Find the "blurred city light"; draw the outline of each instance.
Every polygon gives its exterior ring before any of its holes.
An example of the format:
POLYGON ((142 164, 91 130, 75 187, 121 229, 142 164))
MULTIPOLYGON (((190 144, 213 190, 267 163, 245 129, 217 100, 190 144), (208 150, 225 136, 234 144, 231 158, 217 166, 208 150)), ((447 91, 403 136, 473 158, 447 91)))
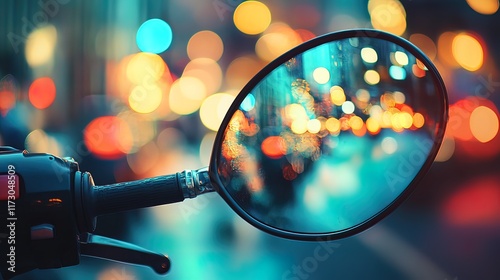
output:
POLYGON ((49 62, 53 59, 54 51, 56 46, 57 40, 57 32, 56 28, 52 25, 48 25, 37 29, 30 33, 26 41, 25 51, 26 55, 26 60, 30 66, 35 67, 43 65, 49 62))
POLYGON ((490 141, 497 135, 499 128, 499 122, 498 115, 491 109, 485 106, 479 106, 472 111, 470 118, 470 126, 472 134, 479 142, 485 143, 490 141))
POLYGON ((254 35, 264 32, 267 28, 271 22, 271 13, 268 7, 264 3, 257 1, 245 1, 240 3, 234 12, 233 17, 234 23, 239 30, 245 34, 254 35))
POLYGON ((172 86, 170 90, 169 97, 169 104, 172 111, 178 114, 183 115, 187 115, 196 112, 200 107, 204 99, 207 95, 207 90, 205 85, 200 79, 193 77, 182 77, 175 81, 172 86))
POLYGON ((192 60, 198 58, 208 58, 217 61, 221 58, 224 50, 222 39, 215 32, 208 30, 196 32, 189 40, 187 47, 187 51, 188 57, 192 60))
MULTIPOLYGON (((99 181, 107 182, 145 178, 208 165, 218 129, 237 93, 269 62, 303 42, 332 31, 358 27, 374 28, 402 36, 420 48, 435 64, 446 84, 449 98, 449 120, 443 141, 431 170, 408 201, 409 205, 380 222, 403 236, 427 257, 428 267, 440 267, 450 275, 434 279, 497 279, 494 261, 499 257, 492 244, 498 244, 499 206, 498 170, 500 151, 499 51, 497 30, 500 2, 496 0, 426 1, 375 0, 365 1, 242 1, 226 0, 202 1, 190 0, 113 2, 56 0, 31 4, 26 1, 5 1, 0 17, 0 58, 0 144, 60 156, 72 156, 99 181), (484 241, 485 247, 475 245, 484 241)), ((397 85, 430 77, 431 71, 419 60, 411 59, 411 54, 395 49, 379 49, 371 45, 359 49, 353 59, 339 59, 337 65, 361 62, 363 68, 352 77, 339 75, 320 64, 311 67, 309 76, 283 90, 284 99, 261 105, 256 92, 249 91, 227 128, 228 141, 261 133, 261 145, 242 147, 234 143, 221 152, 221 157, 245 159, 236 165, 251 193, 266 194, 266 183, 255 178, 268 167, 256 165, 252 153, 281 162, 275 175, 290 183, 306 173, 321 150, 344 160, 333 173, 323 165, 308 182, 308 190, 296 196, 305 202, 310 211, 318 213, 328 208, 327 193, 337 197, 348 196, 364 188, 366 174, 387 172, 384 164, 371 164, 371 168, 359 169, 360 161, 371 160, 377 163, 408 148, 413 138, 404 138, 412 133, 436 133, 426 129, 434 124, 432 109, 421 110, 414 97, 401 87, 379 92, 383 84, 397 85), (279 107, 275 114, 265 116, 289 129, 283 134, 255 123, 255 112, 264 107, 270 110, 279 107), (366 138, 373 143, 373 149, 366 151, 366 138), (290 94, 301 97, 290 104, 290 94), (348 85, 355 80, 360 85, 352 89, 348 85), (389 60, 386 68, 378 65, 389 60), (340 149, 347 142, 350 149, 340 149)), ((137 241, 154 250, 170 254, 174 262, 172 277, 182 279, 284 279, 288 268, 308 268, 316 246, 275 239, 245 226, 218 198, 211 197, 201 202, 187 202, 124 215, 133 226, 123 228, 122 219, 113 220, 99 229, 137 241)), ((343 246, 308 275, 289 274, 290 279, 362 278, 387 279, 413 278, 398 267, 397 258, 385 262, 378 251, 366 250, 363 238, 379 239, 375 232, 367 231, 353 238, 339 241, 343 246), (372 263, 359 270, 360 263, 372 263)), ((157 279, 148 269, 132 268, 123 273, 121 268, 105 263, 87 262, 84 268, 75 267, 64 270, 37 271, 25 279, 91 279, 157 279)), ((405 158, 396 158, 394 170, 406 172, 405 158)), ((405 255, 384 242, 396 257, 405 255)), ((425 103, 434 96, 420 96, 425 103)), ((388 182, 382 182, 378 190, 383 191, 388 182)), ((419 270, 413 263, 405 268, 419 270)), ((372 37, 369 31, 360 35, 372 37)))
POLYGON ((456 187, 456 191, 448 198, 443 205, 442 212, 442 216, 446 222, 456 226, 467 227, 475 227, 473 226, 488 227, 497 226, 500 222, 500 193, 499 176, 489 176, 491 177, 479 178, 471 181, 465 182, 456 187))
POLYGON ((479 41, 469 34, 465 33, 461 33, 456 35, 452 43, 452 52, 455 59, 461 67, 469 71, 475 71, 479 69, 483 64, 484 51, 479 41))
POLYGON ((4 89, 0 89, 0 114, 4 116, 5 116, 10 109, 14 107, 16 102, 16 98, 13 92, 9 90, 4 89))
POLYGON ((199 111, 201 122, 209 129, 214 131, 218 130, 222 121, 234 99, 234 96, 226 93, 216 93, 206 98, 201 105, 200 111, 199 111))
POLYGON ((407 25, 406 22, 406 12, 403 6, 400 1, 396 0, 370 0, 368 3, 368 10, 370 14, 372 24, 374 28, 382 30, 398 35, 402 35, 406 30, 407 25))
POLYGON ((365 72, 364 79, 366 83, 370 85, 374 85, 378 84, 380 80, 380 76, 379 73, 374 70, 369 70, 365 72))
POLYGON ((86 126, 83 132, 83 139, 88 150, 98 157, 105 159, 116 159, 124 156, 133 148, 133 136, 129 126, 125 121, 118 117, 112 116, 103 116, 94 119, 86 126))
POLYGON ((377 62, 378 58, 378 56, 376 52, 373 48, 370 48, 366 47, 361 50, 361 56, 364 61, 368 63, 373 63, 377 62))
POLYGON ((499 0, 466 0, 466 1, 473 10, 481 14, 490 15, 491 15, 497 12, 500 6, 499 0))
POLYGON ((137 31, 136 39, 137 45, 141 51, 145 52, 156 53, 156 54, 161 53, 167 50, 170 46, 172 42, 173 37, 173 33, 171 28, 169 24, 162 20, 157 18, 155 19, 151 19, 146 21, 141 25, 137 31))
POLYGON ((35 108, 40 109, 45 109, 52 105, 56 97, 56 87, 52 78, 48 77, 44 77, 34 80, 30 86, 29 91, 29 99, 31 103, 35 108))

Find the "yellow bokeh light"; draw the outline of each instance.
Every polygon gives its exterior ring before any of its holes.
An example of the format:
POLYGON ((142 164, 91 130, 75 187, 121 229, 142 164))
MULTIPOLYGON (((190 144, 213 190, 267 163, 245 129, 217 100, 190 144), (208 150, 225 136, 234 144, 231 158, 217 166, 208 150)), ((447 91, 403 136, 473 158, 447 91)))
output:
POLYGON ((380 123, 380 124, 382 128, 390 128, 392 125, 392 113, 389 111, 385 111, 381 114, 380 123))
POLYGON ((313 72, 313 79, 319 84, 323 84, 327 83, 330 79, 330 72, 324 67, 317 67, 313 72))
POLYGON ((285 107, 285 114, 287 118, 291 120, 304 119, 308 120, 307 114, 305 109, 302 105, 293 103, 295 104, 290 104, 285 107))
POLYGON ((390 119, 391 125, 394 131, 399 132, 403 131, 404 129, 402 122, 402 120, 401 113, 395 113, 391 115, 390 119))
POLYGON ((330 96, 333 104, 340 106, 346 101, 346 97, 343 88, 339 86, 332 86, 330 89, 330 96))
POLYGON ((230 94, 226 93, 217 93, 208 97, 204 100, 202 104, 199 112, 200 118, 203 124, 209 129, 215 131, 219 129, 220 125, 230 106, 234 100, 234 96, 230 94))
POLYGON ((192 77, 197 79, 201 81, 205 87, 208 96, 218 91, 222 83, 222 71, 219 65, 215 60, 208 58, 198 58, 190 61, 186 66, 182 75, 184 77, 192 77))
POLYGON ((379 132, 380 130, 380 125, 378 121, 375 118, 371 117, 366 120, 366 125, 368 130, 371 134, 375 134, 379 132))
POLYGON ((354 116, 349 119, 349 126, 354 130, 358 130, 362 128, 363 124, 363 120, 358 116, 354 116))
POLYGON ((453 39, 452 46, 452 52, 455 59, 460 66, 469 71, 475 71, 479 69, 483 64, 483 60, 484 54, 483 49, 479 41, 470 35, 466 33, 460 33, 453 39))
POLYGON ((361 50, 361 57, 365 62, 369 63, 373 63, 377 62, 378 58, 377 52, 372 48, 366 47, 361 50))
POLYGON ((62 150, 59 144, 55 138, 50 136, 46 134, 44 130, 40 129, 37 129, 32 131, 26 136, 25 141, 25 146, 30 152, 37 153, 49 153, 57 156, 61 156, 61 152, 62 150))
POLYGON ((382 117, 383 109, 378 105, 373 105, 369 110, 369 112, 370 116, 374 118, 379 119, 382 117))
POLYGON ((333 117, 330 118, 326 120, 328 121, 325 122, 325 126, 330 133, 334 134, 339 133, 341 126, 341 124, 339 120, 333 117))
POLYGON ((192 77, 181 77, 173 83, 170 90, 169 99, 170 103, 169 104, 172 111, 180 115, 185 115, 190 114, 194 112, 200 108, 202 102, 206 95, 206 89, 204 84, 199 79, 192 77))
POLYGON ((198 58, 189 62, 184 69, 182 76, 185 77, 192 77, 198 79, 204 84, 206 91, 207 96, 216 92, 220 89, 222 82, 222 71, 219 65, 215 60, 207 58, 198 58))
POLYGON ((415 113, 413 116, 413 125, 417 128, 422 128, 425 122, 424 116, 420 113, 415 113))
POLYGON ((307 130, 311 133, 315 134, 319 132, 321 129, 321 122, 317 119, 312 119, 308 121, 307 126, 307 130))
POLYGON ((396 0, 371 0, 368 4, 368 9, 370 14, 372 26, 376 29, 383 30, 392 33, 396 35, 401 35, 405 32, 406 28, 406 13, 404 8, 400 1, 396 0))
POLYGON ((388 5, 392 6, 390 8, 398 10, 406 17, 406 12, 400 1, 396 0, 369 0, 367 6, 368 12, 371 14, 375 8, 379 6, 380 5, 388 5))
POLYGON ((267 62, 271 61, 292 48, 298 45, 300 41, 293 37, 287 36, 287 34, 279 33, 270 33, 264 35, 260 37, 256 44, 255 49, 258 57, 267 62))
POLYGON ((436 162, 444 162, 450 159, 454 153, 455 149, 455 141, 453 137, 445 136, 440 147, 435 159, 436 162))
POLYGON ((296 133, 297 134, 302 134, 308 131, 308 120, 302 119, 297 119, 292 122, 291 127, 292 132, 296 133))
POLYGON ((499 0, 466 0, 466 1, 473 10, 477 12, 482 14, 489 15, 493 14, 497 12, 500 6, 499 0))
POLYGON ((222 40, 219 35, 212 31, 207 30, 203 30, 194 34, 190 39, 187 45, 187 51, 188 57, 192 60, 198 58, 208 58, 217 61, 221 58, 224 49, 222 40))
POLYGON ((132 57, 128 63, 126 70, 126 75, 129 80, 133 83, 137 85, 147 85, 160 79, 164 73, 166 68, 166 65, 162 58, 159 55, 151 53, 140 52, 132 56, 132 57))
POLYGON ((264 3, 257 1, 244 1, 239 5, 234 12, 233 19, 235 26, 242 32, 246 34, 253 35, 258 34, 263 32, 267 29, 271 22, 271 13, 268 7, 264 3))
POLYGON ((400 65, 405 66, 403 65, 408 65, 409 61, 409 59, 406 53, 400 51, 396 51, 394 54, 395 61, 400 65))
POLYGON ((407 112, 403 112, 399 113, 399 119, 400 123, 403 128, 407 129, 411 127, 413 123, 413 117, 407 112))
POLYGON ((49 62, 53 57, 54 52, 57 41, 57 32, 56 28, 52 25, 49 25, 36 29, 28 35, 26 42, 25 48, 25 52, 27 63, 32 67, 40 66, 49 62))
POLYGON ((365 82, 370 85, 375 85, 379 83, 380 81, 380 77, 379 73, 374 70, 369 70, 365 72, 364 77, 365 82))
POLYGON ((154 84, 147 87, 140 85, 133 88, 129 96, 128 102, 131 109, 139 113, 150 113, 154 111, 158 108, 161 103, 162 99, 162 95, 161 88, 154 84))
POLYGON ((472 112, 469 121, 470 127, 472 134, 479 142, 486 143, 490 141, 497 135, 499 128, 499 119, 496 113, 491 109, 485 106, 479 106, 472 112))

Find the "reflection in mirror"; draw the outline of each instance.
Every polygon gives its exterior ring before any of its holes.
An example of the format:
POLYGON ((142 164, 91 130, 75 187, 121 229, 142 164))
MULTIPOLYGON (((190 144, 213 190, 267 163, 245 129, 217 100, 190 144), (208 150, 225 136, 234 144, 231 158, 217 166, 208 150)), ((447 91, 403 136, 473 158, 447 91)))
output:
POLYGON ((273 69, 249 90, 225 128, 217 161, 219 177, 230 197, 250 216, 274 228, 301 233, 326 233, 342 231, 358 226, 380 213, 399 197, 417 175, 437 146, 443 123, 444 93, 433 73, 410 52, 397 44, 377 38, 359 37, 327 42, 299 54, 273 69))

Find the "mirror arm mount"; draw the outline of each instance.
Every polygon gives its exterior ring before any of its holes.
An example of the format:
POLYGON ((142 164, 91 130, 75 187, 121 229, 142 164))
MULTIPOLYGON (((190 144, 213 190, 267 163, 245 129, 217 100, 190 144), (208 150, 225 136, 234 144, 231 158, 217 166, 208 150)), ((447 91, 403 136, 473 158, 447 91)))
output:
POLYGON ((179 184, 185 198, 194 198, 199 195, 215 191, 215 190, 211 183, 208 171, 208 167, 204 167, 196 170, 185 170, 179 173, 179 184))

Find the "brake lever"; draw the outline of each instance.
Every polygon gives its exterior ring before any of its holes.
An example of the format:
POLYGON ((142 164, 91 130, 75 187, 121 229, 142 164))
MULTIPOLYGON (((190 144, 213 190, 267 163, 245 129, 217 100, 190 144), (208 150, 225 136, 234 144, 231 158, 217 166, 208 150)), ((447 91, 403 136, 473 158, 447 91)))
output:
POLYGON ((157 274, 165 274, 169 271, 171 264, 169 258, 164 255, 150 251, 136 245, 106 237, 88 233, 80 234, 80 251, 81 255, 97 258, 139 265, 148 266, 152 268, 157 274))

